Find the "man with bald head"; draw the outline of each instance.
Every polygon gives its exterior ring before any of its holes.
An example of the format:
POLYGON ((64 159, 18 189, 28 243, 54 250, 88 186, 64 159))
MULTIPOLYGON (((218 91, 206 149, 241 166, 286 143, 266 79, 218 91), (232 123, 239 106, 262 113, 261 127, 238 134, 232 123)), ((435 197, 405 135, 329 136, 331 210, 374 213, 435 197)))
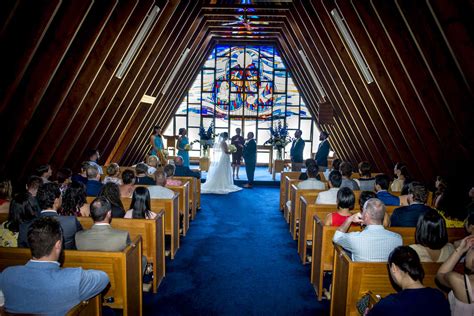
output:
POLYGON ((150 198, 165 199, 169 199, 173 198, 174 194, 175 193, 171 190, 165 187, 166 183, 166 174, 162 171, 156 171, 155 173, 156 185, 150 186, 148 188, 150 194, 150 198))
POLYGON ((175 170, 175 176, 194 177, 198 179, 202 178, 200 172, 191 170, 189 167, 183 165, 183 160, 181 156, 177 156, 174 158, 175 170))
POLYGON ((376 198, 371 198, 364 204, 362 212, 349 216, 341 226, 337 230, 333 238, 333 242, 340 245, 347 251, 351 253, 352 261, 379 262, 386 262, 392 250, 397 247, 402 245, 402 238, 399 234, 386 230, 383 226, 383 221, 386 211, 384 203, 376 198), (365 226, 364 231, 347 233, 353 223, 365 226))

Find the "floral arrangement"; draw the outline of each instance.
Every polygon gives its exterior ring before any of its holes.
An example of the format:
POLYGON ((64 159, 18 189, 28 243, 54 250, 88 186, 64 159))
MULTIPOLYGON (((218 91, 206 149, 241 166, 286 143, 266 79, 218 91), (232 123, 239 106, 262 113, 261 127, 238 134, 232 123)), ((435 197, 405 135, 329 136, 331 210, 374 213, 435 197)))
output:
POLYGON ((191 146, 190 144, 186 144, 184 147, 185 152, 186 151, 190 151, 192 147, 191 146))
POLYGON ((289 135, 287 125, 283 126, 281 122, 280 120, 275 128, 270 127, 270 131, 271 137, 263 144, 267 145, 266 144, 272 145, 274 149, 280 150, 284 148, 290 143, 291 143, 291 139, 289 135))
POLYGON ((234 153, 237 152, 237 147, 235 145, 231 144, 228 146, 228 149, 230 153, 234 153))
POLYGON ((202 124, 200 127, 199 133, 200 139, 196 140, 191 143, 191 145, 195 143, 200 143, 200 144, 203 148, 205 156, 207 155, 208 151, 214 144, 214 139, 217 135, 216 136, 214 128, 214 124, 212 121, 211 123, 207 130, 206 130, 202 124))

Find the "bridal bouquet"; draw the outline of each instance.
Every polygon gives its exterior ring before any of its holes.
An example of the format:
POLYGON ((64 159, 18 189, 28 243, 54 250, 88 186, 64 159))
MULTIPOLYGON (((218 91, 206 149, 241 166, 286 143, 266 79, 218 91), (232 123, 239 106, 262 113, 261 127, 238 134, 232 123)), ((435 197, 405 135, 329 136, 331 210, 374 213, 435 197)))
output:
POLYGON ((229 152, 233 153, 237 152, 237 147, 235 145, 231 144, 228 146, 229 152))
POLYGON ((186 151, 190 151, 191 149, 191 145, 190 144, 186 144, 184 147, 185 152, 186 151))
POLYGON ((287 125, 283 126, 281 122, 282 121, 279 121, 277 126, 273 128, 274 127, 270 127, 270 131, 271 137, 263 144, 266 145, 272 145, 275 150, 276 148, 278 155, 277 159, 281 159, 284 148, 290 143, 291 143, 291 139, 289 135, 287 125))

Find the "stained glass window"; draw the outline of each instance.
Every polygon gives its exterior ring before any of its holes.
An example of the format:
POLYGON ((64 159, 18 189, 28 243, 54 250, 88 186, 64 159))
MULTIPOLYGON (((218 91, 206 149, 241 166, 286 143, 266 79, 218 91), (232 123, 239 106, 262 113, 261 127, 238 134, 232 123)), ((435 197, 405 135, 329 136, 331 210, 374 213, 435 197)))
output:
MULTIPOLYGON (((212 51, 182 102, 177 113, 166 130, 165 135, 177 135, 178 129, 185 126, 193 131, 189 135, 190 141, 197 140, 196 129, 201 123, 207 128, 212 120, 215 124, 217 132, 228 131, 231 136, 235 134, 235 128, 240 127, 244 136, 249 132, 254 132, 258 145, 263 144, 270 136, 269 127, 274 126, 280 121, 288 126, 292 136, 295 129, 303 129, 303 139, 308 143, 305 147, 305 156, 309 157, 310 153, 316 148, 318 141, 316 137, 319 133, 309 112, 299 93, 291 75, 275 47, 271 46, 240 46, 218 45, 212 51)), ((191 152, 191 157, 200 157, 200 147, 196 144, 191 152)), ((268 156, 258 154, 258 162, 268 162, 268 156)))

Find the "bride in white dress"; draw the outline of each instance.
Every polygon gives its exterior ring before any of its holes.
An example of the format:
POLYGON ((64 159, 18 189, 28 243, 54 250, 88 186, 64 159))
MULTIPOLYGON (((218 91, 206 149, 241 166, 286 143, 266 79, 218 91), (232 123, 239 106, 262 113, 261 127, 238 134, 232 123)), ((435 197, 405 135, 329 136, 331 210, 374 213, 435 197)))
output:
POLYGON ((231 153, 226 142, 229 136, 226 131, 219 136, 219 139, 214 146, 212 160, 205 183, 201 187, 201 194, 210 194, 208 193, 219 194, 226 194, 242 190, 242 188, 233 184, 232 170, 230 156, 231 153))

